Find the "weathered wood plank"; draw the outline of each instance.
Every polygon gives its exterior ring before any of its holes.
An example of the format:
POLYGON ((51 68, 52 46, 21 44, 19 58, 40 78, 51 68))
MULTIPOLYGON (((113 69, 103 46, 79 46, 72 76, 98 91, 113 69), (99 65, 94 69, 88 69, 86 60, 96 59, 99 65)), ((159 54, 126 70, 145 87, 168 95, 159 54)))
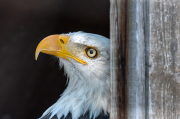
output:
POLYGON ((148 96, 147 101, 148 101, 147 106, 148 111, 147 114, 147 118, 152 119, 180 119, 180 26, 179 28, 180 22, 180 4, 179 0, 149 0, 149 16, 148 18, 150 23, 145 26, 149 28, 147 31, 149 35, 149 41, 146 41, 146 46, 150 49, 146 49, 146 53, 150 55, 146 57, 147 66, 146 68, 148 96))
POLYGON ((111 0, 111 9, 110 13, 111 19, 110 18, 111 28, 111 49, 113 49, 111 52, 111 82, 111 94, 115 94, 111 96, 111 119, 118 119, 118 113, 120 118, 139 119, 180 119, 180 34, 180 3, 176 0, 127 0, 126 2, 123 0, 111 0), (118 100, 120 100, 118 104, 118 100))
POLYGON ((142 0, 129 0, 129 8, 127 12, 129 12, 129 18, 128 16, 129 26, 129 32, 127 35, 129 47, 128 48, 128 70, 127 74, 128 82, 128 87, 127 87, 129 91, 128 94, 128 119, 145 119, 145 49, 144 28, 145 20, 144 22, 145 15, 144 15, 146 11, 144 5, 146 2, 142 0))
POLYGON ((125 75, 126 55, 126 32, 127 24, 125 23, 127 17, 125 11, 126 13, 126 7, 127 3, 126 0, 110 0, 110 40, 111 38, 110 45, 110 50, 111 48, 110 55, 110 61, 111 59, 110 65, 111 69, 110 69, 111 89, 111 102, 110 115, 110 119, 126 119, 127 117, 127 104, 126 100, 127 102, 126 79, 125 75))
POLYGON ((145 91, 145 51, 144 26, 145 22, 144 20, 145 16, 144 5, 147 2, 136 0, 111 0, 110 15, 111 32, 110 36, 111 40, 111 82, 111 110, 110 119, 145 119, 145 91))

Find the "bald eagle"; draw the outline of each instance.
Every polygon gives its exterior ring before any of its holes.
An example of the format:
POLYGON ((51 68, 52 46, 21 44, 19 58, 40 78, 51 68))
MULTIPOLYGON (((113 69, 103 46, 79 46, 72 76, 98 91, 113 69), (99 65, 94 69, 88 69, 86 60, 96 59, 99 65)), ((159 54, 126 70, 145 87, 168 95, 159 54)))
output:
POLYGON ((49 115, 49 119, 55 116, 59 119, 65 119, 70 113, 72 119, 80 119, 84 115, 88 115, 89 119, 93 118, 94 119, 101 115, 108 119, 108 115, 110 104, 110 67, 109 69, 110 61, 110 54, 109 56, 110 48, 110 40, 103 36, 95 34, 82 32, 75 32, 71 33, 57 35, 51 35, 43 39, 39 44, 36 49, 35 56, 36 61, 40 52, 56 56, 59 60, 59 64, 60 68, 64 67, 64 71, 67 76, 68 80, 68 85, 67 87, 56 103, 55 103, 44 112, 41 118, 45 116, 49 115))

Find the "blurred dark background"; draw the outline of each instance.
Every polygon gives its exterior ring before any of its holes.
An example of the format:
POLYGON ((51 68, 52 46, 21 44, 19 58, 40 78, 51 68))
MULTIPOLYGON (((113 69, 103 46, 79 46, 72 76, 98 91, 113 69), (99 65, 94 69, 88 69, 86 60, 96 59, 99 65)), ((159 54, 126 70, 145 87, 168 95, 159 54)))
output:
POLYGON ((58 62, 54 60, 50 55, 40 54, 38 61, 35 61, 34 55, 36 47, 41 40, 48 35, 65 33, 70 32, 78 31, 82 31, 94 33, 109 37, 109 0, 0 0, 0 119, 36 119, 40 117, 45 110, 55 102, 63 91, 66 83, 66 79, 63 74, 63 69, 59 70, 58 62))

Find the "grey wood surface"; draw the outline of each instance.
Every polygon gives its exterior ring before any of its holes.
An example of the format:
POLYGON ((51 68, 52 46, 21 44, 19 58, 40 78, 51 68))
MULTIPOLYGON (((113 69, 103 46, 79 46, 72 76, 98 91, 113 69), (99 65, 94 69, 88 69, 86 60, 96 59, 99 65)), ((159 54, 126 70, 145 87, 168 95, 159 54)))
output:
POLYGON ((180 119, 180 1, 178 0, 111 0, 110 9, 110 23, 111 53, 111 111, 110 118, 113 119, 160 119, 180 119))
POLYGON ((110 7, 110 28, 111 34, 110 32, 111 46, 111 110, 110 119, 145 119, 145 39, 144 41, 145 36, 144 23, 145 23, 144 18, 145 10, 144 6, 145 2, 137 0, 111 0, 110 7))
POLYGON ((129 91, 127 95, 128 95, 128 106, 127 104, 128 110, 128 119, 145 119, 145 93, 145 32, 145 25, 144 27, 145 21, 146 9, 144 5, 146 4, 146 2, 142 0, 129 0, 128 5, 129 6, 127 11, 129 15, 128 16, 128 27, 129 31, 127 34, 129 48, 128 46, 128 68, 127 73, 128 89, 129 91))
POLYGON ((110 115, 110 119, 118 119, 119 115, 119 93, 120 93, 118 89, 119 82, 118 81, 118 77, 117 73, 119 69, 118 58, 120 57, 117 57, 118 53, 118 50, 117 50, 119 46, 115 44, 118 44, 118 31, 117 26, 118 28, 117 17, 118 13, 117 11, 116 0, 110 0, 110 40, 111 38, 110 43, 110 73, 111 87, 110 85, 111 100, 110 115))
POLYGON ((146 50, 149 55, 147 62, 147 75, 148 81, 147 79, 148 89, 148 111, 148 119, 180 119, 180 36, 180 26, 179 28, 180 22, 180 0, 150 0, 148 4, 149 4, 149 24, 147 24, 149 35, 149 42, 146 44, 149 44, 149 49, 146 50))
POLYGON ((110 44, 110 50, 111 48, 110 55, 110 69, 111 89, 111 102, 110 115, 110 119, 125 119, 127 103, 124 101, 127 101, 125 93, 126 91, 125 67, 126 63, 125 64, 126 56, 126 40, 125 38, 126 34, 125 29, 126 31, 126 26, 125 22, 127 17, 126 18, 125 10, 126 12, 125 7, 126 1, 124 0, 110 0, 110 44))

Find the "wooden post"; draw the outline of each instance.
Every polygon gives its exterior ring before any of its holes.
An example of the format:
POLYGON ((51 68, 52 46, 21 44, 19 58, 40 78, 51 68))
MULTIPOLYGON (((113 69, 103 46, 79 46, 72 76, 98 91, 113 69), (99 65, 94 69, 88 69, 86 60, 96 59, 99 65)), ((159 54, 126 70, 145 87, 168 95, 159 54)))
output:
POLYGON ((148 29, 147 31, 148 35, 146 43, 148 47, 147 47, 146 51, 148 55, 146 58, 147 66, 146 64, 147 88, 148 94, 147 101, 148 107, 147 114, 149 119, 180 119, 180 4, 179 0, 150 0, 148 3, 149 7, 148 20, 149 24, 147 24, 148 29))
POLYGON ((110 118, 113 119, 180 119, 180 4, 179 0, 110 0, 110 20, 111 58, 111 103, 110 118))
POLYGON ((110 119, 126 119, 127 106, 126 105, 128 100, 125 98, 127 98, 126 93, 127 95, 126 84, 126 67, 127 51, 126 47, 127 43, 126 31, 127 26, 126 22, 127 18, 127 14, 125 13, 127 4, 126 0, 110 0, 110 40, 111 38, 110 45, 110 50, 111 48, 110 55, 110 69, 111 89, 111 102, 110 119))
POLYGON ((111 0, 110 14, 111 36, 110 34, 111 44, 111 82, 111 110, 110 119, 145 119, 145 60, 144 56, 145 50, 144 52, 145 47, 144 38, 144 9, 143 4, 144 2, 136 0, 111 0))

